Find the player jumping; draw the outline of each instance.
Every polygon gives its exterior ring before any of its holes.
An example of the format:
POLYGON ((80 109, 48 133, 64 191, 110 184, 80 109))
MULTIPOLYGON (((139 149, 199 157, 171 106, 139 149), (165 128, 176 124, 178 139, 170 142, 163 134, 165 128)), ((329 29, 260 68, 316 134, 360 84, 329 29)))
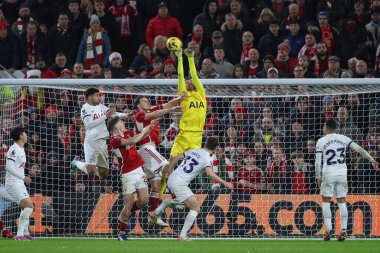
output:
POLYGON ((144 162, 138 153, 135 146, 139 141, 149 135, 149 134, 154 127, 155 123, 154 121, 148 126, 143 129, 139 134, 134 135, 133 131, 127 131, 124 122, 117 117, 113 117, 108 123, 108 128, 113 134, 110 140, 110 145, 112 148, 119 161, 121 178, 123 190, 124 207, 118 218, 119 220, 119 232, 118 239, 125 242, 127 239, 125 232, 127 228, 128 220, 130 213, 143 208, 148 203, 149 195, 146 175, 142 168, 144 162), (134 201, 134 193, 137 192, 138 201, 134 201))
POLYGON ((31 184, 31 178, 25 175, 26 156, 24 146, 27 142, 28 137, 26 133, 24 128, 20 127, 15 127, 11 132, 11 136, 15 143, 9 148, 7 155, 6 166, 6 170, 5 187, 6 191, 19 205, 22 210, 20 214, 17 232, 17 234, 14 238, 17 240, 35 240, 29 233, 29 218, 33 211, 33 203, 31 199, 25 186, 25 184, 31 184))
POLYGON ((88 88, 85 93, 86 103, 82 106, 81 113, 81 118, 86 129, 85 135, 84 146, 85 162, 80 161, 79 157, 75 157, 70 164, 72 174, 79 170, 89 175, 96 175, 105 180, 107 178, 109 169, 108 154, 107 139, 110 137, 105 122, 107 118, 109 118, 115 114, 120 117, 127 117, 130 115, 123 113, 116 113, 115 109, 110 109, 106 106, 100 103, 99 90, 95 88, 88 88))
POLYGON ((332 119, 326 121, 323 129, 325 136, 319 139, 316 145, 316 159, 315 164, 317 181, 321 191, 323 205, 322 207, 324 220, 327 230, 324 236, 324 241, 329 241, 334 234, 331 221, 332 215, 330 207, 331 198, 334 197, 337 199, 338 205, 340 211, 341 231, 337 241, 344 241, 347 236, 347 229, 348 213, 346 203, 346 197, 348 189, 347 182, 347 174, 346 155, 347 147, 355 151, 371 162, 373 167, 377 170, 378 168, 378 162, 371 157, 369 153, 349 138, 343 135, 337 134, 334 132, 338 124, 332 119), (322 177, 321 174, 321 166, 322 158, 323 156, 322 177))
MULTIPOLYGON (((200 206, 196 200, 193 193, 188 186, 190 182, 205 170, 208 176, 215 181, 217 181, 228 188, 233 189, 233 184, 225 181, 218 176, 213 171, 213 162, 212 155, 215 149, 218 145, 218 140, 214 137, 209 137, 206 141, 204 149, 191 149, 182 154, 176 156, 175 160, 176 162, 184 158, 182 162, 174 172, 169 175, 168 182, 168 187, 176 197, 176 200, 180 203, 184 202, 184 205, 190 209, 179 236, 176 240, 188 240, 187 233, 193 224, 200 210, 200 206)), ((159 206, 151 216, 152 220, 156 219, 161 212, 172 202, 170 197, 159 206)))
MULTIPOLYGON (((150 211, 152 212, 159 206, 159 194, 161 183, 162 169, 169 163, 156 149, 160 142, 158 125, 156 125, 147 137, 140 140, 138 152, 144 161, 144 170, 151 184, 151 190, 149 199, 150 207, 150 211)), ((151 124, 152 121, 182 107, 178 105, 186 98, 186 94, 185 94, 172 100, 165 104, 152 107, 148 99, 144 96, 138 96, 134 102, 134 107, 137 111, 134 117, 135 127, 135 132, 139 133, 146 127, 151 124)), ((164 222, 159 218, 156 224, 162 226, 168 226, 168 224, 164 222)))
POLYGON ((185 81, 184 76, 182 50, 174 52, 178 58, 178 93, 181 94, 186 93, 188 97, 181 102, 182 110, 182 115, 179 126, 180 131, 175 140, 171 151, 169 163, 165 168, 162 177, 160 194, 161 198, 166 186, 166 178, 172 171, 178 160, 176 157, 181 154, 190 149, 198 149, 202 147, 202 137, 206 114, 206 94, 203 85, 198 77, 194 61, 194 52, 189 49, 185 49, 184 52, 188 59, 191 78, 185 81))

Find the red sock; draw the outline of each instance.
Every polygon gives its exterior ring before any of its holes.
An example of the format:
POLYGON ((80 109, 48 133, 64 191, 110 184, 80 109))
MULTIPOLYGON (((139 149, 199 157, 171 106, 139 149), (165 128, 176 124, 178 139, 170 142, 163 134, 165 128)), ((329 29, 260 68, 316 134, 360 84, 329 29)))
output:
POLYGON ((5 227, 5 226, 2 220, 0 218, 0 231, 6 228, 5 227))
POLYGON ((133 204, 131 211, 132 212, 134 212, 140 209, 140 208, 137 203, 137 202, 136 200, 133 204))
POLYGON ((159 193, 153 192, 152 193, 151 191, 149 200, 150 206, 150 211, 154 211, 159 205, 159 193))
POLYGON ((127 230, 128 225, 126 223, 119 221, 119 231, 125 233, 126 228, 127 230))

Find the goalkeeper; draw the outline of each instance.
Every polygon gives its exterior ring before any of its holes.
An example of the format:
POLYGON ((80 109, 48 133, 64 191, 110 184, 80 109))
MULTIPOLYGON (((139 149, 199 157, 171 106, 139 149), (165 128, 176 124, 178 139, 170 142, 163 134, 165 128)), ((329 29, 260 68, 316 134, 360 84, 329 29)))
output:
POLYGON ((185 92, 188 97, 181 102, 182 112, 182 116, 179 125, 179 134, 177 135, 171 150, 169 164, 164 168, 162 177, 160 194, 161 198, 166 186, 166 178, 172 171, 176 163, 176 157, 183 154, 186 151, 190 149, 200 149, 202 145, 202 137, 206 114, 206 94, 203 85, 198 77, 194 61, 194 52, 189 49, 185 49, 184 52, 188 59, 191 78, 185 81, 184 74, 182 53, 182 49, 175 52, 175 53, 178 58, 178 92, 181 96, 185 92))

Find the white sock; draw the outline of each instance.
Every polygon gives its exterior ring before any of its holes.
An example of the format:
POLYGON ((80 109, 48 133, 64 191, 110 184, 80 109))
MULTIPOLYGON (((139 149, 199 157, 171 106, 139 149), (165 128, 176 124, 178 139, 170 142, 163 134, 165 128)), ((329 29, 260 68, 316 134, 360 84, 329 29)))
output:
POLYGON ((347 208, 346 203, 338 203, 338 205, 340 212, 341 229, 342 230, 347 230, 348 215, 348 211, 347 208))
POLYGON ((160 204, 156 209, 154 212, 156 215, 160 215, 173 201, 172 198, 168 198, 160 204))
POLYGON ((24 230, 24 236, 29 235, 30 235, 29 230, 29 226, 30 220, 29 220, 27 225, 24 230))
POLYGON ((332 215, 330 207, 330 202, 323 202, 323 207, 322 205, 324 221, 328 232, 331 230, 332 230, 332 223, 331 218, 332 220, 332 215))
POLYGON ((88 175, 87 166, 86 168, 86 163, 81 161, 75 161, 74 163, 78 168, 80 170, 86 174, 88 175))
POLYGON ((21 212, 20 214, 18 228, 17 232, 17 236, 23 236, 24 234, 25 229, 28 227, 29 222, 29 218, 34 209, 30 208, 24 208, 21 212))
POLYGON ((198 214, 199 213, 193 210, 190 210, 190 211, 186 217, 185 222, 182 229, 180 233, 180 236, 185 237, 187 236, 187 233, 189 229, 190 229, 194 222, 198 214))

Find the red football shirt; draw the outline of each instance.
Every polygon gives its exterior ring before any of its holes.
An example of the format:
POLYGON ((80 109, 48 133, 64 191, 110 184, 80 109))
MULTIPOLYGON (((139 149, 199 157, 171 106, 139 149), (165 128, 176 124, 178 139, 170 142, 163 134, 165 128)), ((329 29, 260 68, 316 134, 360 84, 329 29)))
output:
POLYGON ((124 131, 124 136, 122 137, 118 135, 112 135, 111 139, 110 140, 110 145, 118 159, 119 163, 120 174, 124 174, 130 172, 138 168, 144 164, 144 162, 138 153, 135 146, 134 145, 128 146, 122 146, 121 143, 122 139, 126 139, 132 137, 134 135, 132 131, 126 131, 125 133, 124 131))
MULTIPOLYGON (((252 170, 248 170, 243 167, 239 169, 237 177, 238 178, 238 182, 241 180, 245 180, 251 183, 263 183, 265 182, 262 171, 258 168, 256 168, 252 170)), ((257 190, 248 187, 244 187, 238 183, 238 192, 242 193, 246 193, 255 194, 257 190)))
MULTIPOLYGON (((159 106, 152 107, 150 110, 146 111, 139 109, 135 115, 134 120, 135 128, 135 132, 137 133, 141 133, 144 128, 150 125, 152 120, 144 120, 146 114, 149 113, 162 109, 162 105, 157 105, 159 106)), ((161 143, 161 141, 159 137, 159 128, 157 124, 156 124, 150 133, 147 137, 141 140, 140 139, 139 145, 142 145, 148 143, 152 141, 156 143, 157 145, 161 143)))

